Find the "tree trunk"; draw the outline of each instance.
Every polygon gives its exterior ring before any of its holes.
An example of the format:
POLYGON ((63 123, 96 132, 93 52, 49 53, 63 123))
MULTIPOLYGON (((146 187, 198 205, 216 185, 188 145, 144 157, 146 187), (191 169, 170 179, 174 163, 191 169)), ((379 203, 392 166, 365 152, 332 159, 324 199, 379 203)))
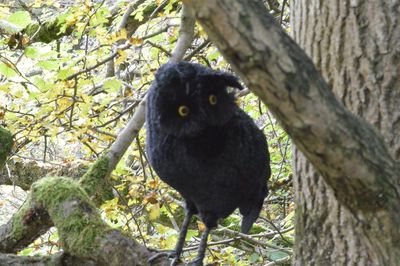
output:
MULTIPOLYGON (((314 1, 298 0, 291 3, 292 36, 312 59, 317 68, 321 71, 337 98, 352 112, 372 124, 382 135, 392 156, 398 161, 400 157, 400 52, 400 1, 369 0, 361 1, 341 1, 337 0, 327 1, 318 0, 314 1)), ((294 153, 295 176, 294 180, 297 207, 295 265, 392 265, 399 263, 389 259, 391 251, 382 246, 379 250, 366 235, 365 221, 360 221, 356 214, 340 203, 337 199, 337 195, 306 159, 297 149, 294 153)), ((380 229, 387 232, 387 228, 380 229)))

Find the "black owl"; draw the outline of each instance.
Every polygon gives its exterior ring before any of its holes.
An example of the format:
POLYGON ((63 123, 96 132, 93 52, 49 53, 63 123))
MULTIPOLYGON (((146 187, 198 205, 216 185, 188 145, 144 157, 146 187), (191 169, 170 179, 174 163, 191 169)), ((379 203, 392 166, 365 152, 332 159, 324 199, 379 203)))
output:
POLYGON ((179 259, 190 219, 194 214, 198 214, 207 227, 201 238, 198 254, 193 264, 202 265, 210 229, 216 227, 218 218, 228 217, 237 207, 243 216, 241 231, 247 233, 258 216, 268 192, 267 181, 270 176, 269 155, 265 136, 250 117, 236 105, 233 93, 228 87, 242 88, 237 78, 229 73, 215 71, 198 64, 183 62, 166 64, 157 71, 154 81, 149 91, 146 117, 147 123, 147 151, 150 163, 161 179, 179 192, 186 201, 186 215, 175 251, 174 265, 179 259))

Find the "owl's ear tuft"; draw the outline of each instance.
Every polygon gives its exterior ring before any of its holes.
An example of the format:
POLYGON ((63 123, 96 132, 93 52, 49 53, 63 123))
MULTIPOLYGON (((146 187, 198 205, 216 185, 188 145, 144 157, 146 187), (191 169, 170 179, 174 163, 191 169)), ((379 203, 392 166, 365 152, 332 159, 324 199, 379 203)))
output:
POLYGON ((179 84, 181 81, 180 75, 176 68, 176 64, 174 64, 168 63, 164 65, 155 73, 155 78, 158 84, 168 85, 172 85, 179 84))
POLYGON ((228 86, 236 88, 240 90, 242 90, 244 89, 240 83, 238 78, 235 76, 229 73, 225 72, 221 72, 220 74, 222 79, 225 83, 228 86))
POLYGON ((240 90, 244 89, 242 85, 240 84, 239 79, 235 76, 227 72, 213 72, 215 73, 205 75, 204 78, 206 81, 215 84, 219 84, 225 87, 231 87, 236 88, 240 90))

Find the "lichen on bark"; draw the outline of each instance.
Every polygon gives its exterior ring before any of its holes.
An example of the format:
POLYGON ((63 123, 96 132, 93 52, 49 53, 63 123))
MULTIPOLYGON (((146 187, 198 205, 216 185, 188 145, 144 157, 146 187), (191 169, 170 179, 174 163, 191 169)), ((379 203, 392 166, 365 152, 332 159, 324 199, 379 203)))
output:
POLYGON ((13 141, 12 134, 7 130, 4 127, 0 126, 0 169, 2 168, 9 153, 10 152, 13 145, 13 141))

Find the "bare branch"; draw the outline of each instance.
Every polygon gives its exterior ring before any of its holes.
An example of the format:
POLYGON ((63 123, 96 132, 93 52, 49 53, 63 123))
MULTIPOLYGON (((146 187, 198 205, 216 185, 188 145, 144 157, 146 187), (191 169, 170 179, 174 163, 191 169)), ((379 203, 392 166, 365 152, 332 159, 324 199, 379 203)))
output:
POLYGON ((185 53, 190 46, 191 43, 194 37, 194 31, 195 21, 194 12, 191 7, 187 6, 188 5, 183 5, 181 17, 181 25, 179 33, 179 38, 175 47, 172 53, 170 60, 176 62, 182 60, 185 53))
MULTIPOLYGON (((139 105, 135 113, 126 126, 119 134, 117 138, 111 147, 108 153, 109 160, 109 173, 111 173, 123 155, 135 138, 142 127, 145 121, 146 97, 139 105)), ((194 29, 195 21, 193 15, 194 15, 192 10, 185 7, 185 5, 183 6, 181 19, 182 18, 180 33, 176 46, 172 53, 171 61, 178 61, 182 60, 185 53, 192 41, 194 36, 194 29)))
POLYGON ((118 55, 118 50, 124 50, 129 48, 130 46, 129 42, 124 44, 118 47, 117 48, 113 53, 104 59, 100 61, 94 65, 90 67, 84 69, 67 77, 66 80, 70 80, 77 77, 82 74, 91 71, 113 59, 118 55))

